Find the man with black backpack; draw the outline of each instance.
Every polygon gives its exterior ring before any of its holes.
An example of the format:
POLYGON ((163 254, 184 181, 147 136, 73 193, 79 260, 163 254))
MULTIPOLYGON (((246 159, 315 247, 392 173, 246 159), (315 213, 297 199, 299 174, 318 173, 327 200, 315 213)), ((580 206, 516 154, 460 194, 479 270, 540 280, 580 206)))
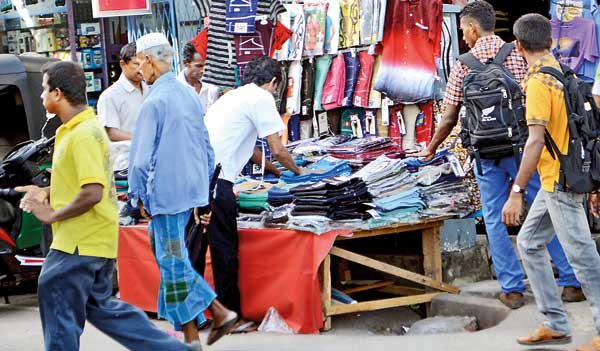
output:
MULTIPOLYGON (((585 193, 595 192, 600 184, 598 174, 598 127, 600 120, 591 92, 575 75, 569 67, 560 65, 549 50, 551 46, 551 25, 548 19, 538 14, 529 14, 520 18, 514 26, 518 50, 531 66, 523 83, 527 96, 526 117, 529 128, 529 137, 526 144, 520 169, 514 183, 518 186, 525 186, 537 168, 541 177, 542 189, 537 195, 522 226, 517 241, 519 250, 540 311, 545 315, 545 322, 530 335, 517 339, 520 344, 531 345, 569 343, 571 339, 571 328, 559 296, 545 246, 554 236, 555 231, 590 303, 596 330, 600 334, 600 258, 592 239, 586 214, 583 204, 585 193)), ((503 222, 507 225, 518 225, 523 202, 522 194, 513 191, 503 209, 503 222)), ((600 337, 596 336, 589 344, 576 349, 580 351, 600 351, 600 337)), ((597 193, 589 197, 589 204, 593 214, 597 216, 599 201, 597 193)))
MULTIPOLYGON (((483 213, 492 258, 497 278, 503 291, 499 299, 507 306, 514 309, 524 305, 523 291, 527 288, 523 282, 524 274, 501 216, 501 209, 509 194, 510 181, 516 177, 520 155, 520 150, 527 137, 527 129, 523 113, 523 99, 519 84, 526 74, 527 66, 522 57, 517 53, 513 43, 506 43, 494 34, 495 22, 495 12, 492 6, 484 1, 474 1, 465 6, 460 15, 460 24, 465 41, 471 48, 469 53, 461 56, 452 69, 444 97, 445 115, 428 148, 415 155, 431 158, 441 143, 446 139, 458 122, 459 110, 464 105, 466 109, 465 117, 461 120, 463 145, 469 149, 475 161, 475 173, 480 190, 483 213)), ((580 286, 556 237, 548 245, 549 252, 559 272, 558 284, 564 287, 563 296, 564 301, 580 301, 584 299, 580 286)), ((524 192, 529 204, 533 201, 540 187, 538 174, 516 191, 524 192)))

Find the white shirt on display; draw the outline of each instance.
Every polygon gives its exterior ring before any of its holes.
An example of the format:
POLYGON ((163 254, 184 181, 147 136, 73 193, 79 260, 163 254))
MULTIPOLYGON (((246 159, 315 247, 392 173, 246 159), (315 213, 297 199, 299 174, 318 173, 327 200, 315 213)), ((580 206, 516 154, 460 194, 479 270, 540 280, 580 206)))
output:
POLYGON ((146 84, 142 82, 142 93, 126 78, 124 74, 121 74, 120 78, 100 95, 97 106, 98 117, 102 125, 109 128, 115 128, 132 133, 138 117, 139 109, 143 101, 144 97, 148 92, 148 88, 146 84))
POLYGON ((256 139, 279 133, 286 129, 277 109, 273 95, 255 84, 251 83, 238 88, 227 93, 217 100, 208 110, 205 117, 205 123, 215 155, 215 164, 222 163, 222 174, 220 178, 233 182, 244 166, 251 159, 256 143, 256 139))

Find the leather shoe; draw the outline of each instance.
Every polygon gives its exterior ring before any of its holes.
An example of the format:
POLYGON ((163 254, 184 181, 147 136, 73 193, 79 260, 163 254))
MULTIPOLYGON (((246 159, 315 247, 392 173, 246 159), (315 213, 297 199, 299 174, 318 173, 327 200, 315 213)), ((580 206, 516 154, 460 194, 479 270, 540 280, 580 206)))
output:
POLYGON ((499 298, 500 301, 505 305, 511 309, 517 309, 525 305, 525 301, 522 293, 516 292, 512 292, 510 293, 502 293, 499 298))
POLYGON ((562 301, 570 303, 571 302, 581 302, 586 300, 586 298, 581 288, 571 287, 564 287, 561 298, 562 298, 562 301))

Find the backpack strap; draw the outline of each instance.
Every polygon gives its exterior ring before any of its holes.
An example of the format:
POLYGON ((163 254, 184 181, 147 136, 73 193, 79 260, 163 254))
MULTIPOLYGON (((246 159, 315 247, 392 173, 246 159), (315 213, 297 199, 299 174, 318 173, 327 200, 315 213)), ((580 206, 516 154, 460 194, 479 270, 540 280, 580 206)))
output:
POLYGON ((484 66, 472 53, 468 52, 468 53, 463 54, 458 57, 458 60, 467 66, 470 70, 475 70, 479 69, 484 66))
POLYGON ((542 73, 550 75, 555 78, 564 85, 565 85, 565 75, 560 71, 556 68, 548 66, 543 66, 545 67, 540 68, 539 73, 542 73))
POLYGON ((503 65, 504 62, 515 48, 515 44, 513 43, 504 43, 496 55, 493 61, 494 64, 499 65, 503 65))

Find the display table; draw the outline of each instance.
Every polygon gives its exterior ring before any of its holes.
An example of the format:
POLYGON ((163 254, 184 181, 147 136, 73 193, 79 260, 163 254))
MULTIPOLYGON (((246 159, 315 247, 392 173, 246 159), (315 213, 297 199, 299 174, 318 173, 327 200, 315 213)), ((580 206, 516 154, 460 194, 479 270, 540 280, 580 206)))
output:
MULTIPOLYGON (((245 318, 260 321, 271 306, 275 308, 293 330, 299 333, 314 333, 330 327, 330 317, 334 315, 429 302, 439 292, 459 292, 456 288, 441 282, 440 228, 444 220, 435 220, 412 225, 401 225, 366 231, 356 231, 353 236, 348 230, 331 231, 321 235, 293 230, 265 229, 239 229, 239 286, 241 294, 242 313, 245 318), (420 284, 432 290, 417 295, 365 302, 349 305, 331 305, 331 254, 420 284), (346 240, 399 233, 418 231, 422 233, 425 276, 421 275, 333 246, 336 240, 346 240), (321 285, 319 276, 324 280, 321 285), (320 266, 323 272, 319 275, 320 266)), ((146 311, 156 312, 159 272, 149 245, 146 226, 121 227, 119 235, 118 272, 121 299, 133 304, 146 311)), ((207 259, 207 281, 212 281, 210 264, 207 259)))

